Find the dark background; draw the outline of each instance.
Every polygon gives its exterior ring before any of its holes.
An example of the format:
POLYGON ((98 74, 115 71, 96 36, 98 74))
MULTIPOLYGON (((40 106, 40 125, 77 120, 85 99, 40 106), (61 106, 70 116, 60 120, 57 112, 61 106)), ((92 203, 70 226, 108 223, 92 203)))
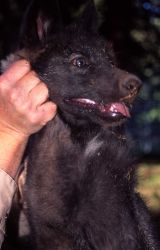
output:
MULTIPOLYGON (((160 156, 160 74, 160 0, 123 0, 119 1, 115 0, 95 0, 98 11, 99 9, 101 23, 100 28, 102 35, 112 42, 120 67, 136 74, 143 80, 143 89, 134 111, 134 116, 129 123, 129 131, 136 142, 136 147, 142 156, 148 159, 159 160, 160 156)), ((18 36, 19 28, 25 11, 30 0, 0 0, 0 59, 5 57, 10 51, 14 50, 18 36)), ((59 0, 63 6, 63 4, 72 10, 79 5, 83 4, 86 0, 59 0)))

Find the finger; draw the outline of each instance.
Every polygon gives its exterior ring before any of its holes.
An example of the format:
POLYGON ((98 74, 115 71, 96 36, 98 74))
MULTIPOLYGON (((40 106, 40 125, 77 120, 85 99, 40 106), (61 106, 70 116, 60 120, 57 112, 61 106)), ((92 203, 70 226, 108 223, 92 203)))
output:
POLYGON ((14 86, 8 88, 8 87, 1 88, 1 92, 3 89, 3 93, 6 95, 7 94, 9 102, 13 104, 14 106, 22 108, 22 107, 25 108, 29 105, 31 108, 32 104, 29 95, 32 90, 33 89, 41 83, 39 79, 36 75, 34 71, 31 71, 28 73, 18 81, 14 84, 14 86))
POLYGON ((27 96, 31 90, 32 92, 32 89, 40 83, 40 79, 39 79, 34 71, 31 71, 24 76, 18 81, 17 82, 14 87, 14 89, 15 87, 18 93, 19 91, 19 94, 24 94, 24 92, 27 96))
MULTIPOLYGON (((14 87, 10 88, 9 89, 8 95, 11 95, 11 99, 13 103, 17 103, 19 106, 22 101, 22 104, 26 104, 29 103, 29 95, 32 90, 33 89, 41 83, 39 78, 36 75, 34 71, 31 71, 28 73, 18 81, 15 83, 14 87)), ((7 90, 8 92, 8 89, 7 90)))
POLYGON ((44 125, 49 121, 53 119, 55 117, 57 109, 57 106, 52 102, 50 101, 43 104, 44 105, 39 106, 38 110, 37 110, 40 116, 42 121, 41 124, 44 125), (42 118, 43 116, 43 120, 42 118))
POLYGON ((47 86, 42 82, 41 82, 31 90, 29 94, 29 98, 32 103, 32 106, 35 107, 42 105, 45 101, 46 102, 49 96, 49 94, 47 86))
POLYGON ((30 66, 29 62, 28 62, 25 60, 20 60, 16 62, 11 65, 0 77, 0 84, 12 85, 19 80, 26 74, 30 71, 30 66))

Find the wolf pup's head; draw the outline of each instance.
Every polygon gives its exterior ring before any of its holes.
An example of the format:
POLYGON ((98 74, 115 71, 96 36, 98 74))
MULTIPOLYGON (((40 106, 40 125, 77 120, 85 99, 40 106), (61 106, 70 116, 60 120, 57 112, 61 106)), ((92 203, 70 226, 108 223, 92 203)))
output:
POLYGON ((47 84, 50 92, 50 99, 54 101, 58 106, 59 113, 69 124, 78 126, 85 125, 115 126, 121 124, 126 118, 130 117, 130 107, 136 96, 141 85, 139 79, 135 76, 123 71, 116 67, 112 50, 105 40, 98 35, 96 22, 97 16, 93 2, 89 1, 80 18, 75 22, 65 25, 64 26, 54 2, 55 1, 38 1, 33 1, 26 16, 22 31, 21 46, 23 52, 26 58, 30 61, 33 68, 37 73, 41 80, 47 84))

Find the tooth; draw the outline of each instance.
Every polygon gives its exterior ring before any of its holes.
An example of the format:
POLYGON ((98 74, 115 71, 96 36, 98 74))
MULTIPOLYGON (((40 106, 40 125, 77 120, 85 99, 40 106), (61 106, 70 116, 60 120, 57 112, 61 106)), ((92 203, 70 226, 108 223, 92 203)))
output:
POLYGON ((92 105, 96 104, 96 102, 92 100, 83 98, 79 98, 75 100, 78 100, 76 101, 83 102, 89 104, 94 104, 92 105))

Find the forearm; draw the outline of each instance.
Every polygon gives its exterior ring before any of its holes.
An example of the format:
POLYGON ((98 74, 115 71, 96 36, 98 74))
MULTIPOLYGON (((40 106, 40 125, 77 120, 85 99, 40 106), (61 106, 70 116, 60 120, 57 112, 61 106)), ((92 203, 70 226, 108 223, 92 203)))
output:
POLYGON ((16 177, 24 152, 28 139, 28 137, 26 136, 20 135, 15 133, 15 134, 6 133, 6 131, 0 131, 0 169, 2 169, 4 171, 14 179, 16 177))

